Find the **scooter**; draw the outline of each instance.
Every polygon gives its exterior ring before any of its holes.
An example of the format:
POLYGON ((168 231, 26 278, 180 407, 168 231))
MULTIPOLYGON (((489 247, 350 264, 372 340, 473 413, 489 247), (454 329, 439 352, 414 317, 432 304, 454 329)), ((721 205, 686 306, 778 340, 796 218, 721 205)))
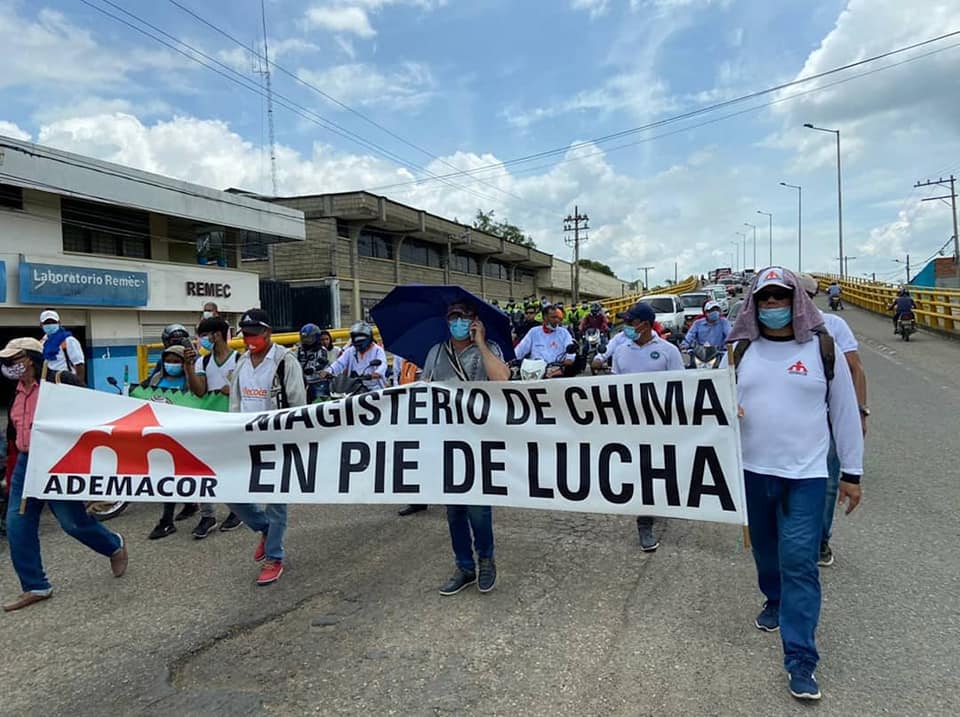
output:
POLYGON ((382 365, 382 360, 376 359, 369 364, 369 368, 373 370, 365 374, 359 374, 355 371, 348 374, 342 374, 335 376, 331 379, 330 389, 330 393, 328 397, 319 397, 318 401, 322 399, 328 400, 336 400, 361 394, 368 390, 365 386, 364 381, 374 380, 372 375, 378 367, 382 365))
POLYGON ((838 295, 831 295, 829 298, 829 305, 831 310, 836 311, 841 308, 841 297, 838 295))
POLYGON ((511 380, 532 381, 548 378, 559 378, 568 375, 575 375, 576 367, 584 358, 580 353, 580 349, 576 343, 571 343, 566 348, 566 354, 578 354, 572 367, 565 366, 563 359, 549 363, 542 359, 525 358, 520 362, 515 361, 511 362, 511 380))
POLYGON ((912 334, 916 332, 916 326, 914 314, 911 312, 903 313, 898 320, 898 331, 903 341, 909 342, 912 334))
POLYGON ((585 330, 583 346, 587 365, 591 367, 591 373, 595 373, 592 368, 595 357, 599 354, 605 353, 607 344, 606 338, 602 336, 599 329, 593 328, 585 330))
POLYGON ((714 369, 719 367, 722 357, 722 355, 716 347, 710 344, 703 344, 695 347, 691 353, 692 362, 689 368, 698 369, 714 369))

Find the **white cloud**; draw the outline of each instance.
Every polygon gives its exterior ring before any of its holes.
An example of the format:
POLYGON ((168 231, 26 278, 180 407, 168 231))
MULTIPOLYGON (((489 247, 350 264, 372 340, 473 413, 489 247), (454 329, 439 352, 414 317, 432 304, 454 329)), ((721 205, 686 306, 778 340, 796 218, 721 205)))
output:
POLYGON ((0 121, 0 135, 20 140, 31 141, 31 135, 12 122, 6 121, 0 121))
POLYGON ((424 12, 446 5, 446 0, 331 0, 322 4, 315 5, 307 9, 305 16, 305 23, 308 28, 317 28, 339 33, 352 34, 362 38, 373 38, 377 33, 371 21, 371 15, 390 5, 406 5, 418 8, 424 12))
POLYGON ((609 0, 571 0, 571 8, 575 10, 588 11, 592 19, 606 14, 609 8, 609 0))
POLYGON ((301 79, 323 88, 327 92, 347 104, 366 106, 381 105, 390 107, 393 111, 413 110, 423 106, 432 96, 434 81, 428 65, 416 62, 407 62, 389 70, 382 70, 370 64, 356 63, 339 65, 320 71, 300 70, 298 74, 301 79))

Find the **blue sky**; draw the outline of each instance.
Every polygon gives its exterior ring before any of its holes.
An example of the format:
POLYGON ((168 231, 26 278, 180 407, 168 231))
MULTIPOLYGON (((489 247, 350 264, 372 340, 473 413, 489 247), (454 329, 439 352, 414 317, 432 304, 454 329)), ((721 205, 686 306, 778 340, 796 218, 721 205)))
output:
MULTIPOLYGON (((909 253, 916 264, 951 237, 949 209, 938 202, 920 203, 930 192, 912 189, 915 180, 960 170, 957 48, 791 99, 776 94, 725 112, 781 101, 722 121, 717 113, 519 165, 499 167, 442 184, 427 176, 480 167, 620 132, 960 28, 960 0, 932 1, 918 14, 900 0, 831 0, 796 3, 718 0, 267 0, 267 21, 273 58, 279 65, 401 137, 407 144, 276 70, 272 77, 279 101, 275 113, 280 194, 369 189, 423 178, 428 181, 382 190, 388 197, 464 220, 479 208, 492 209, 530 232, 541 247, 565 256, 561 219, 577 205, 590 214, 592 230, 585 255, 611 264, 623 278, 636 279, 638 266, 655 265, 654 279, 672 276, 675 261, 683 274, 728 264, 744 222, 758 223, 758 264, 767 257, 767 211, 774 213, 774 261, 796 266, 796 193, 778 186, 782 180, 804 186, 804 269, 829 270, 838 263, 834 137, 803 129, 804 121, 841 129, 843 139, 845 254, 856 256, 850 271, 895 278, 900 267, 893 260, 909 253), (279 105, 294 102, 364 140, 358 144, 279 105)), ((236 186, 269 192, 264 99, 76 0, 0 0, 0 39, 9 63, 0 80, 0 132, 217 187, 236 186)), ((165 0, 88 0, 136 25, 141 19, 227 64, 246 82, 259 83, 255 57, 165 0)), ((261 42, 259 0, 177 0, 250 46, 261 42)), ((817 88, 811 83, 786 93, 817 88)))

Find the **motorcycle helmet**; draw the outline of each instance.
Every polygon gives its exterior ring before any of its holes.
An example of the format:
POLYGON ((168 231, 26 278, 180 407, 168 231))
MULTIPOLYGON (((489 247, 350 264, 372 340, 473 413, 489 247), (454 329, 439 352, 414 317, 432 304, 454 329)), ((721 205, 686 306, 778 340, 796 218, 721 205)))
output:
POLYGON ((596 315, 600 314, 602 310, 602 306, 599 302, 594 302, 590 307, 591 314, 596 315))
POLYGON ((300 340, 302 345, 307 346, 314 346, 319 342, 321 330, 316 324, 309 323, 300 328, 300 340))
POLYGON ((373 330, 370 324, 360 321, 353 324, 350 329, 350 337, 353 344, 359 351, 364 351, 369 347, 373 340, 373 330))
POLYGON ((189 340, 189 332, 182 324, 176 323, 165 326, 161 338, 164 348, 168 347, 179 340, 185 339, 189 340))

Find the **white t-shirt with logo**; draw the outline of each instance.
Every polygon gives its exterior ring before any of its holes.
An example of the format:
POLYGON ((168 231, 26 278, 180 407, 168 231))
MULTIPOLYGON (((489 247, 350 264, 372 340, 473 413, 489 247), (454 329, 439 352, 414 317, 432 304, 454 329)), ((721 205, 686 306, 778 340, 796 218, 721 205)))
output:
POLYGON ((225 386, 230 384, 239 354, 232 350, 222 365, 218 363, 215 356, 210 353, 209 358, 201 356, 197 358, 195 366, 195 374, 206 376, 207 389, 208 393, 216 392, 225 386), (203 365, 206 360, 206 369, 203 365))
POLYGON ((252 361, 247 360, 242 362, 239 369, 238 382, 240 409, 242 413, 268 411, 276 409, 276 398, 271 394, 279 362, 286 350, 277 344, 273 344, 259 365, 254 367, 252 361))
POLYGON ((684 366, 681 353, 677 347, 653 334, 653 338, 643 345, 639 345, 634 341, 626 340, 617 347, 613 353, 612 370, 613 374, 625 374, 655 371, 684 370, 684 366))
POLYGON ((761 337, 749 345, 740 362, 737 385, 738 399, 744 414, 741 420, 741 439, 744 468, 752 472, 794 479, 826 477, 831 424, 843 473, 862 475, 863 439, 857 399, 847 363, 839 352, 834 363, 834 379, 831 383, 827 405, 827 385, 818 340, 814 338, 806 342, 768 340, 761 337))
MULTIPOLYGON (((53 371, 64 371, 70 369, 72 373, 76 373, 75 366, 85 364, 85 358, 82 347, 78 339, 70 335, 62 344, 58 351, 56 358, 47 362, 49 369, 53 371), (69 366, 67 359, 69 356, 69 366), (65 344, 66 352, 64 349, 65 344)), ((44 344, 48 338, 44 336, 44 344)))

